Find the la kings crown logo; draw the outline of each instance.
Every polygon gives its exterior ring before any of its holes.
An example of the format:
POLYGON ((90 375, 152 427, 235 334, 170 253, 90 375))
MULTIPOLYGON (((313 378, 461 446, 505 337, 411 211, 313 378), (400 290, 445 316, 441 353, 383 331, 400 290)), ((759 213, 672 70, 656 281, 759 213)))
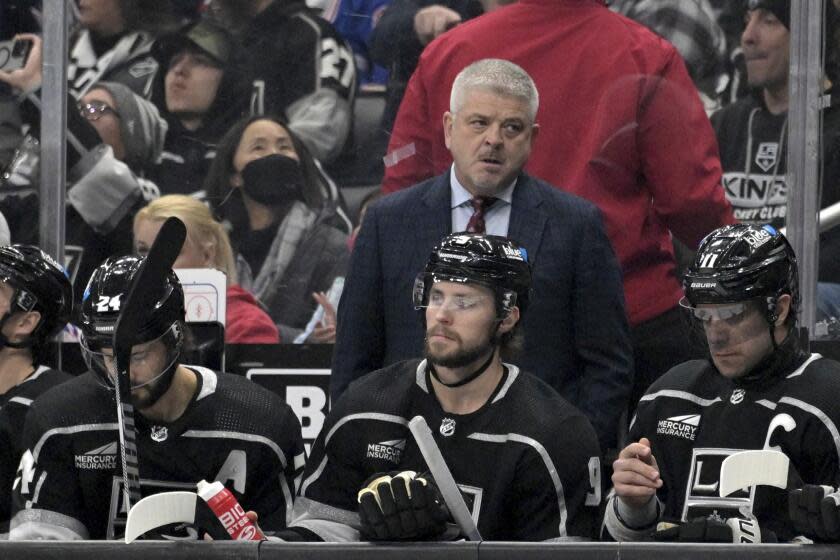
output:
POLYGON ((777 142, 769 142, 765 143, 761 143, 758 148, 755 158, 755 164, 765 172, 767 172, 775 165, 778 155, 778 150, 779 146, 777 142))

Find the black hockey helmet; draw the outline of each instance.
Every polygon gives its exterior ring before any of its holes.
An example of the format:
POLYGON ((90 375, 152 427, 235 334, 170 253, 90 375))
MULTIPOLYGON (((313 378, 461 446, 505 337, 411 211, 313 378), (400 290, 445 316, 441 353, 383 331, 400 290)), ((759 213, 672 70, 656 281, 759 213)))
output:
MULTIPOLYGON (((82 354, 87 364, 108 386, 112 386, 116 370, 111 350, 106 352, 102 349, 113 349, 113 337, 123 300, 127 295, 133 279, 145 257, 134 256, 110 257, 94 271, 84 292, 80 318, 82 354)), ((132 390, 153 383, 152 396, 148 404, 154 402, 169 389, 184 342, 184 324, 185 318, 184 295, 180 282, 174 272, 170 271, 144 308, 146 317, 132 345, 161 340, 166 353, 157 373, 148 381, 131 386, 132 390)), ((135 366, 135 355, 132 354, 131 368, 135 366)))
POLYGON ((413 293, 414 308, 421 309, 428 301, 430 288, 436 282, 443 281, 465 283, 476 283, 489 288, 495 292, 500 318, 504 318, 513 306, 518 306, 522 314, 528 306, 531 281, 531 273, 526 250, 505 237, 470 233, 455 233, 447 236, 432 251, 423 272, 416 276, 413 293))
MULTIPOLYGON (((99 350, 104 347, 113 348, 113 336, 123 297, 127 296, 133 278, 145 258, 137 256, 110 257, 93 272, 83 295, 80 325, 87 346, 92 349, 99 350)), ((181 284, 174 272, 171 271, 146 307, 148 311, 145 323, 139 330, 135 344, 143 343, 158 338, 174 324, 185 320, 184 294, 181 284)))
POLYGON ((38 311, 41 315, 41 320, 28 341, 13 346, 31 346, 40 347, 64 327, 70 319, 73 307, 73 297, 72 286, 65 270, 54 259, 39 248, 29 245, 0 246, 0 279, 14 288, 10 309, 2 319, 0 325, 13 313, 18 312, 38 311))
POLYGON ((719 228, 707 236, 701 243, 693 263, 684 275, 685 306, 695 307, 699 304, 714 304, 733 303, 756 299, 764 299, 767 304, 767 317, 770 322, 775 322, 776 301, 781 294, 791 295, 791 316, 795 317, 799 304, 799 296, 797 261, 794 251, 785 237, 771 226, 737 224, 719 228))

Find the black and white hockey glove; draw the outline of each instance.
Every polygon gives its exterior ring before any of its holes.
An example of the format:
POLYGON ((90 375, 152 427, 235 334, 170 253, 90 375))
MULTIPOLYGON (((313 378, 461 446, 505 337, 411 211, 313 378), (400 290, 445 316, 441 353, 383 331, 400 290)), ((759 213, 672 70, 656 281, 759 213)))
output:
POLYGON ((411 470, 397 473, 381 473, 374 475, 358 493, 359 510, 363 537, 372 540, 420 540, 436 536, 444 532, 449 515, 437 488, 429 476, 419 475, 411 470))
POLYGON ((789 511, 790 517, 796 531, 806 536, 825 542, 840 542, 840 489, 836 489, 830 486, 812 485, 804 485, 803 487, 789 492, 789 511))
POLYGON ((735 543, 748 544, 773 543, 777 542, 777 536, 772 531, 762 531, 755 519, 738 518, 738 517, 726 519, 714 515, 707 517, 699 518, 680 524, 675 524, 663 522, 658 524, 657 529, 654 535, 654 540, 664 542, 676 542, 735 543))

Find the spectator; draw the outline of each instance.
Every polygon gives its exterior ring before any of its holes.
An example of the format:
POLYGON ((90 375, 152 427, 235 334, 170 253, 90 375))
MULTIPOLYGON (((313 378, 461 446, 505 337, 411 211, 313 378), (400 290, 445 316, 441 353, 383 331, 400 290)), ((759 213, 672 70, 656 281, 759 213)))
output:
MULTIPOLYGON (((100 82, 83 96, 79 105, 68 97, 68 143, 67 158, 68 202, 66 226, 68 265, 77 298, 81 299, 84 283, 94 268, 110 255, 131 253, 131 227, 133 213, 149 200, 158 196, 157 186, 137 176, 156 162, 160 155, 166 131, 166 124, 153 104, 134 94, 128 87, 118 83, 100 82)), ((34 135, 40 130, 40 105, 37 92, 41 82, 41 41, 36 35, 25 35, 35 43, 25 68, 11 73, 0 73, 0 79, 25 93, 20 108, 34 135)), ((12 236, 17 242, 36 243, 38 229, 34 218, 39 214, 38 191, 33 189, 15 196, 4 198, 0 207, 9 220, 12 236)))
POLYGON ((483 60, 464 69, 453 86, 451 108, 444 114, 446 143, 456 161, 449 172, 392 196, 387 196, 369 206, 353 250, 345 290, 339 305, 337 338, 330 384, 333 401, 356 379, 369 372, 421 354, 423 326, 409 303, 414 279, 426 254, 448 233, 469 230, 516 238, 533 262, 533 307, 524 323, 524 352, 512 361, 533 372, 586 414, 595 428, 604 450, 615 445, 619 416, 626 407, 631 381, 631 356, 618 267, 596 206, 522 173, 540 126, 534 122, 538 104, 538 93, 530 77, 519 67, 503 60, 483 60), (471 204, 480 202, 481 197, 497 199, 480 221, 471 204))
POLYGON ((456 482, 466 495, 471 515, 484 540, 523 541, 594 537, 600 503, 599 454, 594 431, 584 416, 539 379, 502 360, 516 340, 521 318, 540 302, 529 302, 531 273, 523 249, 505 238, 475 234, 452 234, 434 248, 416 281, 411 300, 424 319, 418 342, 425 340, 425 359, 405 361, 370 374, 354 383, 336 403, 316 440, 295 507, 292 524, 279 535, 288 540, 435 540, 444 531, 447 514, 430 476, 416 475, 429 469, 406 424, 419 414, 436 432, 435 439, 456 482))
POLYGON ((178 33, 160 38, 155 44, 152 52, 161 68, 153 86, 152 98, 169 125, 160 164, 155 168, 153 178, 163 194, 194 194, 200 191, 215 152, 217 142, 232 124, 246 114, 248 93, 245 78, 237 65, 232 63, 235 48, 232 37, 223 29, 209 21, 203 20, 178 33))
POLYGON ((134 217, 134 248, 137 253, 144 256, 152 245, 165 220, 170 217, 178 217, 187 227, 187 238, 172 268, 214 268, 225 273, 228 285, 226 295, 227 300, 225 334, 225 344, 275 344, 280 342, 276 326, 252 295, 237 284, 236 270, 232 250, 228 236, 222 225, 213 218, 208 207, 194 198, 183 195, 167 195, 153 201, 139 211, 134 217))
POLYGON ((383 13, 392 0, 330 0, 321 15, 334 26, 337 32, 345 39, 352 49, 354 56, 359 86, 364 87, 369 84, 380 86, 386 83, 388 75, 387 70, 373 61, 370 52, 370 42, 371 36, 383 13))
POLYGON ((19 462, 24 451, 22 437, 25 417, 33 400, 44 391, 69 379, 69 375, 43 365, 49 357, 52 338, 69 321, 73 308, 72 288, 64 270, 38 248, 24 245, 0 246, 0 363, 0 490, 0 535, 7 533, 11 512, 11 492, 19 462))
POLYGON ((744 78, 745 71, 743 53, 740 47, 740 39, 744 26, 744 20, 743 15, 749 0, 709 0, 717 20, 725 34, 727 49, 727 69, 730 76, 730 83, 721 100, 724 106, 734 102, 745 95, 747 90, 744 78))
MULTIPOLYGON (((172 271, 153 291, 131 351, 130 398, 136 410, 134 417, 141 494, 176 489, 193 490, 200 480, 221 480, 244 506, 257 512, 268 530, 285 527, 296 477, 302 473, 304 453, 299 422, 292 411, 277 395, 238 376, 180 364, 185 315, 182 287, 172 271)), ((19 483, 15 488, 10 540, 119 538, 119 523, 124 521, 123 485, 112 483, 121 476, 117 441, 121 441, 114 395, 113 329, 132 281, 143 259, 130 256, 106 260, 92 275, 81 310, 82 354, 92 370, 41 396, 28 415, 24 432, 24 455, 19 483)))
POLYGON ((432 0, 393 0, 385 10, 371 34, 370 41, 370 49, 372 60, 388 70, 387 99, 382 121, 382 126, 385 131, 390 131, 393 127, 400 103, 404 95, 407 83, 417 65, 420 55, 427 44, 439 35, 461 22, 481 15, 484 11, 484 4, 498 4, 497 2, 476 0, 446 0, 439 2, 432 0))
POLYGON ((252 80, 251 113, 257 115, 282 115, 290 129, 302 140, 314 157, 327 165, 340 155, 351 130, 356 73, 351 49, 329 23, 316 15, 303 0, 213 0, 214 11, 225 27, 234 30, 243 46, 244 58, 241 63, 252 80))
MULTIPOLYGON (((788 198, 786 146, 788 131, 789 86, 790 0, 751 0, 746 10, 746 25, 740 42, 745 56, 747 81, 752 90, 751 94, 713 115, 712 120, 720 148, 724 187, 737 219, 743 223, 762 224, 768 223, 779 229, 785 225, 788 198)), ((840 303, 840 229, 821 234, 820 266, 817 309, 820 318, 839 315, 840 303)), ((821 205, 825 207, 840 201, 840 111, 836 105, 823 110, 823 135, 821 205)), ((827 4, 828 30, 833 29, 834 7, 827 4)))
MULTIPOLYGON (((317 306, 311 294, 327 291, 337 277, 343 277, 348 258, 347 235, 333 225, 342 221, 334 205, 324 195, 317 166, 302 142, 280 121, 268 117, 254 116, 237 122, 221 140, 205 185, 208 198, 219 215, 229 223, 236 256, 237 275, 243 288, 253 293, 266 308, 279 329, 281 341, 291 342, 303 331, 317 306)), ((327 342, 313 339, 309 342, 327 342)))
POLYGON ((721 107, 721 95, 729 84, 729 77, 727 73, 727 55, 725 35, 723 30, 716 20, 714 12, 708 0, 618 0, 610 4, 611 9, 644 25, 673 44, 677 49, 685 62, 690 75, 697 88, 708 114, 721 107))
MULTIPOLYGON (((840 363, 807 353, 800 345, 796 324, 800 301, 796 257, 786 239, 769 226, 739 224, 718 229, 704 240, 684 280, 685 303, 708 342, 710 359, 690 361, 676 367, 656 381, 642 399, 630 430, 630 442, 614 464, 614 493, 606 506, 605 527, 613 538, 620 541, 649 539, 659 521, 677 525, 658 537, 684 541, 773 542, 772 534, 784 542, 804 533, 789 518, 787 491, 760 485, 723 495, 719 473, 724 459, 741 450, 779 450, 790 459, 789 480, 798 487, 803 483, 836 485, 840 475, 836 425, 840 422, 840 410, 836 396, 840 390, 840 363)), ((820 538, 810 529, 805 536, 820 538)))
POLYGON ((157 64, 150 52, 155 34, 170 28, 175 22, 170 0, 78 0, 77 18, 79 27, 71 39, 70 56, 68 71, 69 89, 77 99, 99 81, 108 81, 122 83, 139 95, 146 98, 150 97, 152 81, 157 70, 157 64))
POLYGON ((440 116, 449 104, 447 88, 461 69, 478 59, 500 56, 520 65, 532 75, 543 96, 540 120, 543 130, 529 160, 528 171, 559 188, 594 202, 601 210, 608 234, 621 265, 635 361, 635 381, 631 402, 635 402, 651 382, 673 365, 702 353, 684 342, 687 328, 677 307, 682 291, 676 277, 672 235, 693 250, 706 233, 734 220, 720 184, 720 165, 714 135, 695 88, 676 49, 640 25, 610 11, 600 0, 522 0, 459 26, 430 44, 425 50, 402 103, 388 150, 383 190, 390 193, 443 172, 451 163, 440 116))
MULTIPOLYGON (((8 87, 0 82, 0 170, 4 169, 12 159, 15 151, 22 141, 21 129, 22 123, 17 114, 15 97, 8 87)), ((8 40, 20 33, 36 33, 40 27, 36 19, 36 5, 40 5, 40 0, 6 0, 0 4, 0 40, 8 40)))
MULTIPOLYGON (((167 27, 173 21, 169 0, 78 0, 70 5, 76 8, 78 26, 70 38, 70 56, 67 70, 68 90, 77 100, 98 81, 110 81, 124 84, 143 97, 149 97, 151 84, 158 66, 149 52, 153 39, 153 34, 167 27)), ((0 103, 0 128, 3 132, 2 146, 31 146, 32 142, 26 142, 21 132, 22 121, 15 103, 0 103)), ((3 163, 11 162, 11 152, 7 151, 7 155, 0 154, 3 163)), ((38 185, 37 175, 27 178, 31 185, 38 185)))

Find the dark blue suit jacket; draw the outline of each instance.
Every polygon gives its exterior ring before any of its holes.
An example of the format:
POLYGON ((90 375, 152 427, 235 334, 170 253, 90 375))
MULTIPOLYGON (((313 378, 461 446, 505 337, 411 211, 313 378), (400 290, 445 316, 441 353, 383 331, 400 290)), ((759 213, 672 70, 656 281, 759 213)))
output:
MULTIPOLYGON (((628 333, 620 270, 603 225, 599 210, 591 203, 521 173, 513 193, 508 236, 527 250, 533 273, 531 300, 524 317, 524 351, 512 361, 544 380, 589 417, 603 445, 614 446, 619 416, 626 407, 632 380, 632 351, 628 333)), ((349 271, 338 310, 337 335, 331 379, 331 393, 334 400, 356 378, 400 360, 419 357, 423 355, 424 333, 421 313, 412 304, 413 280, 423 269, 433 247, 451 232, 451 187, 448 173, 387 196, 369 207, 351 256, 349 271)))

